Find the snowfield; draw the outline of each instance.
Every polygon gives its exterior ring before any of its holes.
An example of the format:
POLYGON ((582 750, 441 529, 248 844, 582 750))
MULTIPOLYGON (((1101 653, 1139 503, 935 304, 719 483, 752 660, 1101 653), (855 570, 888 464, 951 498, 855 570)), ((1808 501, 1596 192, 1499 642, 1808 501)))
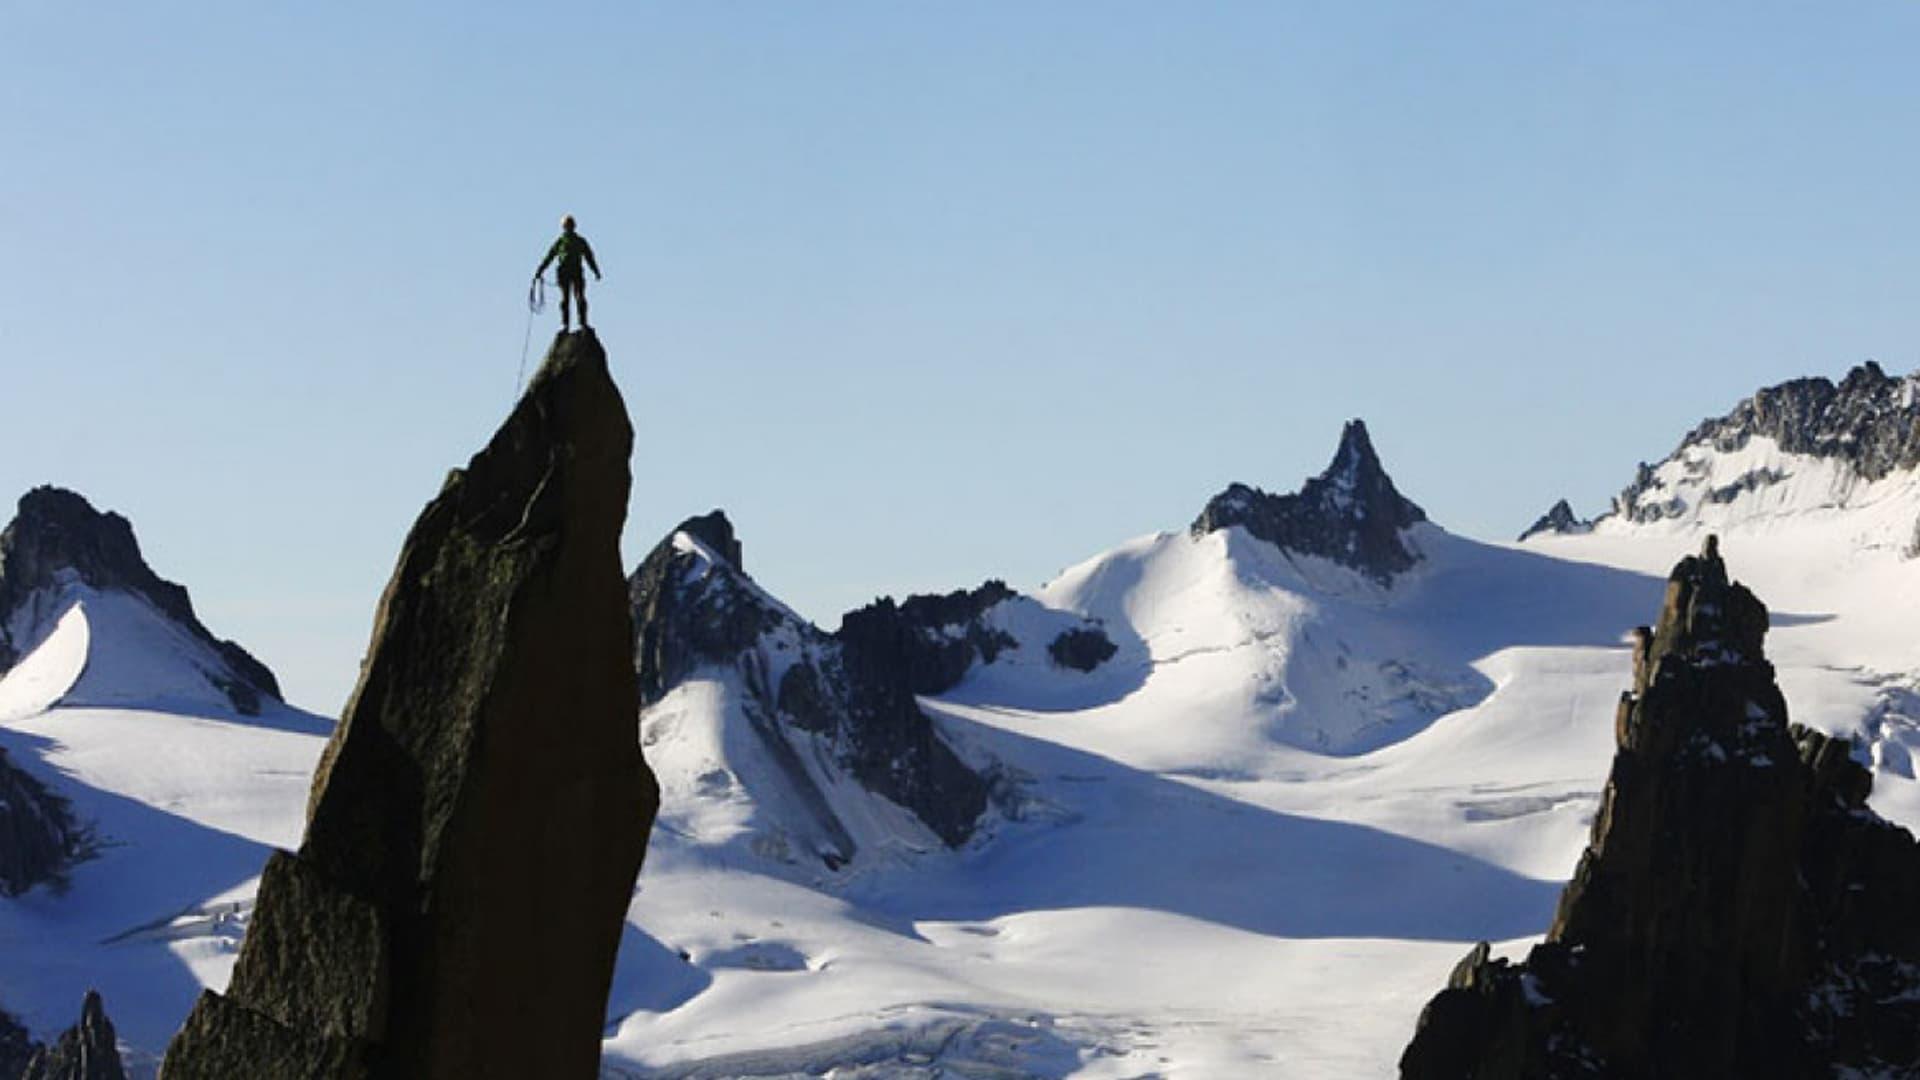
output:
MULTIPOLYGON (((1875 807, 1908 828, 1919 828, 1920 564, 1904 551, 1920 513, 1920 481, 1905 473, 1865 486, 1755 440, 1737 454, 1664 463, 1675 511, 1652 523, 1604 519, 1593 532, 1487 545, 1419 524, 1407 536, 1424 560, 1388 588, 1328 562, 1294 558, 1238 529, 1141 537, 1078 565, 994 617, 1022 645, 925 705, 961 756, 995 776, 996 800, 974 841, 950 852, 910 814, 850 782, 806 736, 750 717, 732 677, 715 669, 687 680, 642 716, 641 738, 664 793, 608 1010, 607 1076, 1066 1077, 1388 1077, 1423 1005, 1476 940, 1514 954, 1542 933, 1581 848, 1612 756, 1614 707, 1631 674, 1626 634, 1656 617, 1670 566, 1716 530, 1729 566, 1774 612, 1769 645, 1795 720, 1857 738, 1876 775, 1875 807), (1101 619, 1120 651, 1088 675, 1053 666, 1043 644, 1062 611, 1101 619), (832 810, 806 806, 771 755, 793 753, 832 810), (828 867, 826 819, 856 834, 852 864, 828 867), (1758 470, 1779 478, 1725 494, 1758 470)), ((139 1070, 148 1070, 200 987, 224 984, 268 847, 295 844, 326 723, 290 710, 242 720, 168 671, 192 661, 118 598, 80 597, 53 618, 40 646, 0 683, 0 745, 96 824, 100 851, 61 893, 44 887, 0 904, 0 1001, 45 1038, 73 1020, 83 990, 98 985, 139 1070)))
POLYGON ((63 796, 93 829, 98 854, 76 866, 64 891, 44 885, 0 904, 0 1003, 44 1040, 73 1023, 86 988, 102 991, 135 1075, 148 1075, 202 986, 224 986, 232 967, 264 860, 273 847, 298 845, 311 776, 331 725, 328 721, 272 702, 260 717, 236 717, 228 700, 198 674, 207 657, 203 647, 139 598, 76 587, 44 622, 38 646, 0 680, 0 744, 11 760, 63 796))

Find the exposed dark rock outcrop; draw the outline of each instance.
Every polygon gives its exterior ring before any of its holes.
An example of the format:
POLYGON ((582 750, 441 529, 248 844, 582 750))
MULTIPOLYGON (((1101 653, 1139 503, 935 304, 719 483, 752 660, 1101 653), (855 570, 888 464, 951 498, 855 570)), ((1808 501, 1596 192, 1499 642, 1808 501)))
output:
POLYGON ((97 512, 81 495, 59 488, 43 486, 33 489, 19 500, 17 516, 0 535, 0 673, 17 663, 28 643, 11 640, 8 628, 20 613, 57 595, 65 579, 72 577, 96 590, 125 592, 142 598, 217 655, 223 669, 202 672, 244 715, 258 714, 263 698, 281 698, 273 673, 234 642, 215 638, 197 618, 185 588, 157 576, 144 562, 129 522, 119 514, 97 512))
POLYGON ((0 895, 16 896, 42 882, 61 883, 69 864, 85 856, 91 847, 90 832, 74 820, 68 804, 31 776, 9 763, 6 752, 0 749, 0 895))
POLYGON ((1920 865, 1920 843, 1865 807, 1872 777, 1850 755, 1850 745, 1788 723, 1786 706, 1761 648, 1768 612, 1745 587, 1732 582, 1711 538, 1702 554, 1675 567, 1657 628, 1639 631, 1633 689, 1621 702, 1616 722, 1618 752, 1584 853, 1545 940, 1520 964, 1490 959, 1484 944, 1466 958, 1424 1012, 1400 1065, 1407 1078, 1806 1076, 1920 1074, 1920 865))
POLYGON ((937 694, 953 687, 975 663, 992 663, 1004 649, 1019 647, 1011 634, 987 625, 983 618, 990 608, 1017 596, 1003 581, 990 580, 974 590, 959 590, 943 595, 913 595, 898 604, 888 597, 844 615, 835 637, 852 653, 881 655, 905 672, 906 684, 912 693, 937 694))
POLYGON ((1056 665, 1085 672, 1091 671, 1114 656, 1119 648, 1102 629, 1092 627, 1064 630, 1050 642, 1048 648, 1050 657, 1056 665))
MULTIPOLYGON (((1723 417, 1705 420, 1688 433, 1667 461, 1677 460, 1691 448, 1707 448, 1724 454, 1740 451, 1755 437, 1771 439, 1785 452, 1839 461, 1854 475, 1869 482, 1893 472, 1920 466, 1920 373, 1900 378, 1888 376, 1876 362, 1869 361, 1852 369, 1838 384, 1824 377, 1800 378, 1760 390, 1723 417)), ((1653 465, 1641 464, 1632 483, 1617 496, 1610 514, 1641 524, 1687 513, 1687 500, 1662 482, 1653 465)), ((1701 495, 1708 502, 1725 502, 1786 478, 1775 469, 1757 469, 1701 495)))
POLYGON ((451 477, 413 526, 380 604, 361 679, 320 762, 299 854, 275 852, 266 868, 249 930, 226 995, 204 993, 168 1051, 163 1077, 593 1077, 614 958, 658 795, 635 738, 637 696, 618 542, 628 496, 632 430, 597 339, 585 332, 559 337, 522 399, 485 449, 451 477))
POLYGON ((1518 540, 1523 541, 1538 534, 1576 534, 1591 531, 1592 523, 1576 516, 1567 500, 1561 498, 1549 510, 1518 536, 1518 540))
POLYGON ((837 760, 859 783, 910 810, 949 846, 965 843, 986 803, 987 783, 953 752, 915 701, 915 695, 949 689, 975 661, 989 661, 1012 640, 985 624, 981 616, 1014 593, 999 582, 945 596, 880 601, 847 615, 836 635, 822 632, 760 589, 738 564, 739 544, 726 517, 717 511, 688 521, 659 543, 628 580, 635 621, 635 661, 644 702, 651 704, 705 664, 738 669, 747 688, 749 720, 803 802, 813 807, 831 850, 818 853, 832 866, 852 858, 853 840, 833 816, 780 730, 783 724, 826 738, 837 760))
POLYGON ((1334 458, 1322 475, 1308 480, 1297 494, 1274 495, 1236 482, 1210 500, 1190 529, 1197 536, 1239 524, 1254 536, 1290 552, 1320 557, 1357 571, 1384 585, 1416 564, 1421 557, 1404 534, 1406 529, 1427 519, 1423 511, 1397 491, 1373 449, 1364 423, 1357 419, 1347 422, 1334 458))
POLYGON ((32 1039, 29 1031, 10 1014, 0 1009, 0 1078, 20 1077, 31 1062, 39 1047, 32 1039))
POLYGON ((63 1032, 53 1044, 39 1049, 21 1075, 21 1080, 125 1080, 126 1074, 119 1053, 115 1030, 105 1011, 98 991, 89 991, 84 1000, 81 1016, 77 1024, 63 1032))

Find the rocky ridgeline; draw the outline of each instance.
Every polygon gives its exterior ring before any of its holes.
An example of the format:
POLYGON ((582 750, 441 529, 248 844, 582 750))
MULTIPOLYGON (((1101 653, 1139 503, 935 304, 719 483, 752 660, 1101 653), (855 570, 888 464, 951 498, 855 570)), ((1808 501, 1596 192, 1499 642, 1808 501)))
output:
POLYGON ((1422 558, 1404 535, 1406 529, 1427 519, 1422 509, 1399 494, 1378 459, 1364 424, 1358 419, 1347 422, 1334 458, 1322 475, 1308 480, 1297 494, 1276 495, 1236 482, 1210 500, 1190 528, 1196 536, 1237 525, 1257 537, 1290 552, 1322 558, 1357 571, 1385 586, 1422 558))
POLYGON ((226 994, 203 993, 166 1055, 162 1077, 593 1077, 615 955, 658 795, 638 748, 631 628, 617 544, 628 500, 631 427, 597 339, 585 332, 559 337, 513 414, 465 470, 455 471, 413 526, 379 608, 361 679, 318 765, 302 848, 269 858, 249 929, 226 994))
MULTIPOLYGON (((1703 447, 1722 453, 1738 452, 1757 436, 1773 440, 1783 452, 1842 462, 1852 474, 1868 482, 1920 465, 1920 373, 1897 379, 1886 374, 1877 363, 1869 361, 1851 370, 1838 384, 1824 377, 1800 378, 1758 391, 1723 417, 1705 420, 1688 433, 1667 461, 1672 461, 1690 448, 1703 447)), ((1684 513, 1687 507, 1656 477, 1657 465, 1640 464, 1633 482, 1617 497, 1609 514, 1634 522, 1650 522, 1684 513)), ((1728 502, 1743 493, 1780 481, 1785 475, 1765 467, 1746 474, 1731 483, 1702 494, 1706 502, 1728 502)))
POLYGON ((29 492, 20 499, 16 516, 0 537, 0 674, 17 663, 30 643, 14 639, 23 627, 39 625, 60 613, 47 609, 72 578, 99 591, 118 591, 140 597, 217 655, 221 669, 202 671, 207 681, 223 693, 241 714, 256 715, 265 699, 281 699, 273 673, 234 642, 215 638, 196 617, 186 589, 157 576, 144 561, 129 522, 118 514, 97 512, 81 495, 63 489, 43 486, 29 492))
POLYGON ((1920 1074, 1920 843, 1865 807, 1871 775, 1851 758, 1849 745, 1787 722, 1787 708, 1762 649, 1768 611, 1745 587, 1731 582, 1711 537, 1702 553, 1675 566, 1657 628, 1638 631, 1633 691, 1623 696, 1616 719, 1617 755, 1585 850, 1546 938, 1521 964, 1492 959, 1484 942, 1463 961, 1424 1011, 1400 1065, 1406 1078, 1821 1076, 1846 1066, 1864 1077, 1920 1074))
MULTIPOLYGON (((628 581, 636 628, 635 657, 643 700, 651 705, 704 665, 736 669, 747 691, 749 716, 782 772, 817 811, 835 850, 822 855, 831 867, 852 859, 854 841, 836 823, 785 739, 777 736, 781 725, 825 738, 846 771, 863 786, 909 809, 950 847, 966 842, 987 802, 987 783, 947 746, 914 697, 949 690, 976 664, 989 663, 1019 643, 988 617, 997 606, 1016 599, 1016 593, 998 581, 940 596, 913 596, 899 603, 887 598, 845 615, 837 633, 822 632, 763 591, 745 572, 740 544, 723 512, 688 519, 656 546, 628 581)), ((1116 648, 1097 627, 1087 623, 1063 630, 1048 646, 1053 663, 1084 672, 1111 656, 1116 648)))

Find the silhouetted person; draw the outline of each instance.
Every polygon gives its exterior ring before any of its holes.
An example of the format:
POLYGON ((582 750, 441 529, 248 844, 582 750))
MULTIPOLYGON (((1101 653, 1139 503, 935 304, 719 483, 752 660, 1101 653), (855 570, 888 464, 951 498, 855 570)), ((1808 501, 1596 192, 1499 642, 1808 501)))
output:
POLYGON ((561 222, 562 234, 557 238, 536 270, 535 277, 539 277, 550 264, 557 264, 557 282, 560 290, 563 333, 570 328, 570 298, 577 298, 581 329, 589 329, 587 304, 582 264, 591 269, 597 282, 602 277, 587 239, 576 232, 575 219, 570 214, 563 217, 561 222))

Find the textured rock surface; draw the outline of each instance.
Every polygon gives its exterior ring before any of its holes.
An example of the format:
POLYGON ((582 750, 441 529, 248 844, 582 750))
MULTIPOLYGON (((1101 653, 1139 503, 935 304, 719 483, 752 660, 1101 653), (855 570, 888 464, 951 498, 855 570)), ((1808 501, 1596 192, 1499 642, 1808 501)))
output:
POLYGON ((0 1078, 18 1077, 22 1074, 39 1048, 32 1040, 29 1031, 10 1014, 0 1010, 0 1078))
POLYGON ((185 588, 157 576, 143 560, 129 522, 118 514, 97 512, 81 495, 59 488, 39 486, 20 498, 16 517, 0 535, 0 673, 19 661, 24 642, 13 641, 10 630, 17 618, 70 573, 95 589, 128 592, 144 599, 218 654, 228 670, 205 672, 206 679, 225 694, 239 712, 257 714, 263 697, 278 700, 281 692, 271 672, 236 643, 215 638, 197 619, 185 588))
POLYGON ((40 883, 61 883, 66 867, 85 855, 91 846, 88 831, 74 820, 67 803, 33 778, 10 763, 4 750, 0 750, 0 895, 15 896, 40 883))
POLYGON ((1537 534, 1568 534, 1583 533, 1591 530, 1593 524, 1577 517, 1566 499, 1560 499, 1549 510, 1518 536, 1518 540, 1523 541, 1537 534))
POLYGON ((90 990, 85 997, 79 1022, 61 1034, 54 1044, 40 1049, 22 1073, 22 1080, 125 1080, 126 1074, 119 1053, 115 1030, 105 1011, 99 993, 90 990))
MULTIPOLYGON (((949 846, 965 842, 986 805, 987 784, 948 747, 913 697, 948 690, 974 663, 989 661, 1012 640, 982 622, 986 611, 1015 594, 999 581, 943 596, 913 597, 899 604, 886 599, 847 615, 836 635, 824 634, 759 588, 739 565, 740 544, 724 514, 718 511, 688 520, 657 545, 628 580, 635 625, 635 661, 644 702, 651 704, 705 664, 740 670, 752 721, 791 783, 807 793, 814 787, 777 731, 780 723, 826 737, 841 765, 867 788, 909 809, 949 846), (780 651, 762 648, 774 636, 784 644, 780 651), (785 658, 776 670, 770 650, 785 658)), ((836 866, 853 857, 853 841, 830 820, 822 822, 838 850, 826 858, 836 866)), ((817 792, 806 801, 825 807, 817 792)))
POLYGON ((613 961, 658 794, 638 751, 631 627, 617 547, 628 495, 631 428, 596 338, 563 334, 509 419, 465 470, 454 472, 414 525, 379 607, 368 662, 315 775, 305 839, 298 854, 277 853, 267 867, 252 922, 226 996, 205 993, 169 1049, 162 1076, 588 1077, 594 1075, 613 961))
POLYGON ((1118 647, 1103 630, 1095 628, 1076 628, 1061 632, 1048 645, 1050 658, 1059 666, 1085 672, 1093 670, 1116 654, 1118 647))
POLYGON ((1308 480, 1297 494, 1274 495, 1237 482, 1209 501, 1190 529, 1197 536, 1235 525, 1287 551, 1324 558, 1360 572, 1384 585, 1419 561, 1421 555, 1409 543, 1403 531, 1427 518, 1421 509, 1398 493, 1377 457, 1364 424, 1358 419, 1347 422, 1334 458, 1322 475, 1308 480))
MULTIPOLYGON (((1723 417, 1705 420, 1684 437, 1669 462, 1691 447, 1708 447, 1723 454, 1740 451, 1755 437, 1771 438, 1783 451, 1842 462, 1852 474, 1869 482, 1920 465, 1920 373, 1898 378, 1889 376, 1871 360, 1851 370, 1839 383, 1820 377, 1795 379, 1757 392, 1723 417)), ((1685 512, 1685 505, 1660 483, 1654 466, 1642 463, 1632 482, 1615 500, 1611 514, 1636 522, 1655 521, 1685 512)), ((1724 502, 1784 478, 1777 472, 1763 467, 1705 495, 1708 502, 1724 502)))
POLYGON ((1546 939, 1520 964, 1490 959, 1484 944, 1467 957, 1424 1012, 1401 1066, 1407 1078, 1578 1076, 1815 1076, 1850 1066, 1865 1075, 1915 1075, 1920 1064, 1920 855, 1915 839, 1865 808, 1871 777, 1849 754, 1849 745, 1792 725, 1762 648, 1768 612, 1747 589, 1730 581, 1711 538, 1705 551, 1674 568, 1658 627, 1639 631, 1633 691, 1623 697, 1616 723, 1618 752, 1584 853, 1546 939))

